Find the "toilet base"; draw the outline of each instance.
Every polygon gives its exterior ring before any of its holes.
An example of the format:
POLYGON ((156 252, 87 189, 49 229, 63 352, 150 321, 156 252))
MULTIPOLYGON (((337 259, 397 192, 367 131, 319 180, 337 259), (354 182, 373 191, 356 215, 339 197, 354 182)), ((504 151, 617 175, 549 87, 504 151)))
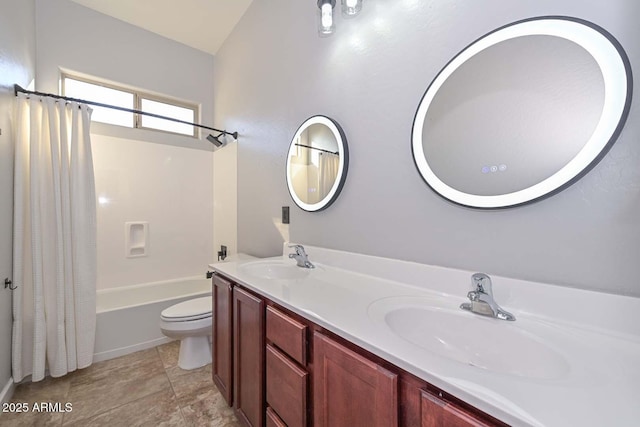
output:
POLYGON ((181 339, 180 345, 178 365, 181 369, 190 370, 199 368, 211 363, 212 359, 211 352, 210 337, 206 335, 204 336, 195 336, 185 337, 181 339))

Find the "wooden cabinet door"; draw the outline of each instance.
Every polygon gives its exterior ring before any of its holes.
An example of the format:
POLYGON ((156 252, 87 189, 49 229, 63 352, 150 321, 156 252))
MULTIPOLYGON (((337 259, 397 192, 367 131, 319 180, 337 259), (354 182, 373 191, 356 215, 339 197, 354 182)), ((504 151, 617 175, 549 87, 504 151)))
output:
POLYGON ((267 406, 266 415, 266 427, 288 427, 279 417, 272 408, 268 407, 267 406))
POLYGON ((264 301, 238 287, 233 287, 234 342, 234 408, 239 419, 247 426, 262 427, 265 412, 264 397, 264 353, 265 349, 264 334, 264 301))
POLYGON ((433 394, 423 390, 421 393, 421 427, 488 427, 493 424, 488 424, 469 413, 458 407, 441 399, 433 394))
POLYGON ((213 276, 212 297, 212 374, 214 382, 230 407, 233 402, 233 351, 232 328, 233 324, 232 309, 232 286, 230 282, 216 275, 213 276))
POLYGON ((379 365, 345 347, 317 331, 314 335, 313 385, 314 398, 314 427, 394 427, 398 426, 397 391, 397 376, 379 365))

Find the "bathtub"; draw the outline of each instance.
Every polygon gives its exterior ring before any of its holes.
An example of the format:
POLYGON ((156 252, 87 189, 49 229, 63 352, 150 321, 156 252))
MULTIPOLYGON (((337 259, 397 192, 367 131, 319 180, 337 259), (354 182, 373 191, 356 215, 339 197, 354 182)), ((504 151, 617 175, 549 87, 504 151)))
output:
POLYGON ((96 297, 96 334, 94 352, 94 362, 102 361, 159 345, 172 340, 162 334, 159 327, 160 313, 166 308, 174 304, 193 298, 211 295, 211 280, 198 276, 159 282, 155 282, 103 290, 98 290, 96 297))

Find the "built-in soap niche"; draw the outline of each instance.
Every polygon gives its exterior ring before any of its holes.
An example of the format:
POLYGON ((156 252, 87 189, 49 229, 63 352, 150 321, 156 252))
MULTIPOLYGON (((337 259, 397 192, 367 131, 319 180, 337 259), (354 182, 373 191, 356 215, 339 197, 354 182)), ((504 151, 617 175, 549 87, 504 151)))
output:
POLYGON ((149 231, 148 222, 138 221, 140 222, 125 222, 125 256, 128 258, 133 258, 148 256, 148 239, 149 231))

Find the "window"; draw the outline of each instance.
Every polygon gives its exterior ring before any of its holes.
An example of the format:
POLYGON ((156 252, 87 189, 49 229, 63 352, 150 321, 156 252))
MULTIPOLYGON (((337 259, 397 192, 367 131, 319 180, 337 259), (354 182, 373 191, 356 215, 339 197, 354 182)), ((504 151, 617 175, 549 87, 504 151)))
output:
MULTIPOLYGON (((133 109, 135 105, 135 97, 133 93, 115 89, 103 86, 69 78, 63 78, 63 95, 127 108, 133 109)), ((93 110, 92 116, 92 120, 100 122, 129 127, 134 127, 134 114, 107 108, 92 106, 93 110)))
MULTIPOLYGON (((62 74, 62 94, 66 96, 151 113, 173 118, 191 123, 195 123, 198 116, 198 105, 177 102, 170 99, 154 96, 137 91, 70 76, 62 74)), ((94 121, 133 128, 144 128, 198 137, 198 127, 145 115, 121 111, 104 107, 92 106, 93 110, 92 119, 94 121)))
MULTIPOLYGON (((195 112, 194 108, 178 106, 167 102, 163 102, 140 97, 142 111, 143 111, 174 118, 192 123, 195 122, 195 112)), ((194 127, 186 124, 165 120, 150 116, 141 115, 140 127, 168 131, 188 135, 194 135, 194 127)))

